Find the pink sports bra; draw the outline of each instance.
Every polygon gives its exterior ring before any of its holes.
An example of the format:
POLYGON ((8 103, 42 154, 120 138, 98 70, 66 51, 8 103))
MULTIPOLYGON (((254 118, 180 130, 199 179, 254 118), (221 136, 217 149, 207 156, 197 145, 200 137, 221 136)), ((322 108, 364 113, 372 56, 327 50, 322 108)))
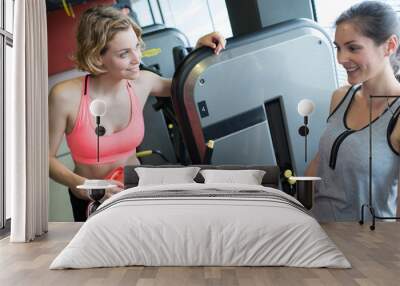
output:
POLYGON ((75 124, 72 132, 66 135, 66 140, 72 156, 75 162, 86 164, 97 164, 112 163, 121 159, 127 158, 136 152, 136 147, 142 142, 144 135, 144 123, 142 109, 139 100, 133 93, 131 85, 127 81, 127 90, 130 97, 131 107, 131 118, 127 127, 113 134, 101 136, 99 140, 99 162, 97 162, 97 136, 95 132, 95 119, 91 114, 89 109, 90 101, 88 86, 90 76, 86 75, 83 85, 82 95, 79 109, 75 124))

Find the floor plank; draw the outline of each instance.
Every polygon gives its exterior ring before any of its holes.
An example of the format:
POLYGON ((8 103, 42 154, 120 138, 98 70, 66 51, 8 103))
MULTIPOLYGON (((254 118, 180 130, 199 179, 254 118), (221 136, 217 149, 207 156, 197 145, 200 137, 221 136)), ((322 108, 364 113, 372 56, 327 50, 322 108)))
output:
POLYGON ((356 223, 335 223, 322 225, 329 236, 343 252, 352 264, 353 269, 315 269, 280 267, 146 267, 142 266, 77 270, 62 270, 50 271, 48 268, 51 262, 66 245, 80 228, 81 223, 49 223, 49 232, 45 235, 30 243, 10 243, 8 238, 0 240, 0 285, 64 285, 68 286, 83 285, 125 285, 148 286, 178 286, 182 285, 205 286, 227 285, 232 286, 300 285, 308 286, 331 285, 367 285, 383 286, 399 285, 397 275, 400 271, 400 224, 393 222, 378 222, 375 231, 369 231, 369 225, 360 226, 356 223))

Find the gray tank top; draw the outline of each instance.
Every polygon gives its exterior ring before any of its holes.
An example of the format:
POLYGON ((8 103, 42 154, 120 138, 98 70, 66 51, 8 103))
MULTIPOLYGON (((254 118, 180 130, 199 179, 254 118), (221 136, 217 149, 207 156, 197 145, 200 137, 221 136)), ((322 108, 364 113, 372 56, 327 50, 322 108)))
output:
MULTIPOLYGON (((369 125, 359 130, 351 130, 346 124, 346 116, 350 105, 356 92, 360 89, 361 85, 351 87, 336 109, 332 112, 327 121, 327 126, 319 142, 320 161, 318 167, 318 175, 323 179, 316 184, 313 212, 316 218, 321 222, 334 221, 346 221, 359 220, 361 205, 368 202, 369 178, 369 125)), ((389 139, 399 112, 400 99, 396 98, 377 119, 373 121, 371 126, 372 130, 372 202, 377 216, 395 216, 396 212, 397 189, 399 172, 399 156, 391 144, 389 139)))

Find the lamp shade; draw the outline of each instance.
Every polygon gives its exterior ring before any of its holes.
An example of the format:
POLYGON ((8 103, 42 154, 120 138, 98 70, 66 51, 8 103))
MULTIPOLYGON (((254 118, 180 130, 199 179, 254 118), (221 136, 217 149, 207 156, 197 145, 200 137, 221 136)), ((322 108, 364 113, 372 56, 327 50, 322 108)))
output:
POLYGON ((315 105, 314 102, 308 99, 302 99, 298 104, 297 108, 298 112, 301 116, 307 116, 311 114, 314 110, 315 109, 315 105))
POLYGON ((93 116, 104 116, 106 112, 106 104, 103 100, 97 99, 96 99, 91 102, 89 107, 90 111, 93 116))

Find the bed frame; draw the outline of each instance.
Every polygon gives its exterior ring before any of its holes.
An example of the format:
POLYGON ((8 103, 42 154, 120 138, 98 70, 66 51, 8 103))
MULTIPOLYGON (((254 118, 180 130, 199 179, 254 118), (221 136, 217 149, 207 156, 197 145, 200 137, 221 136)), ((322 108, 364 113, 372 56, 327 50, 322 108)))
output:
MULTIPOLYGON (((235 170, 239 170, 254 169, 267 171, 262 180, 262 185, 268 187, 279 189, 279 182, 280 172, 278 166, 272 166, 250 165, 213 165, 191 165, 196 166, 202 169, 214 169, 235 170)), ((186 167, 181 165, 164 165, 160 166, 144 165, 136 166, 125 166, 124 171, 124 185, 125 189, 136 187, 138 184, 139 178, 135 170, 136 167, 141 167, 156 168, 175 168, 186 167)), ((193 179, 198 183, 204 183, 204 179, 200 173, 193 179)))

